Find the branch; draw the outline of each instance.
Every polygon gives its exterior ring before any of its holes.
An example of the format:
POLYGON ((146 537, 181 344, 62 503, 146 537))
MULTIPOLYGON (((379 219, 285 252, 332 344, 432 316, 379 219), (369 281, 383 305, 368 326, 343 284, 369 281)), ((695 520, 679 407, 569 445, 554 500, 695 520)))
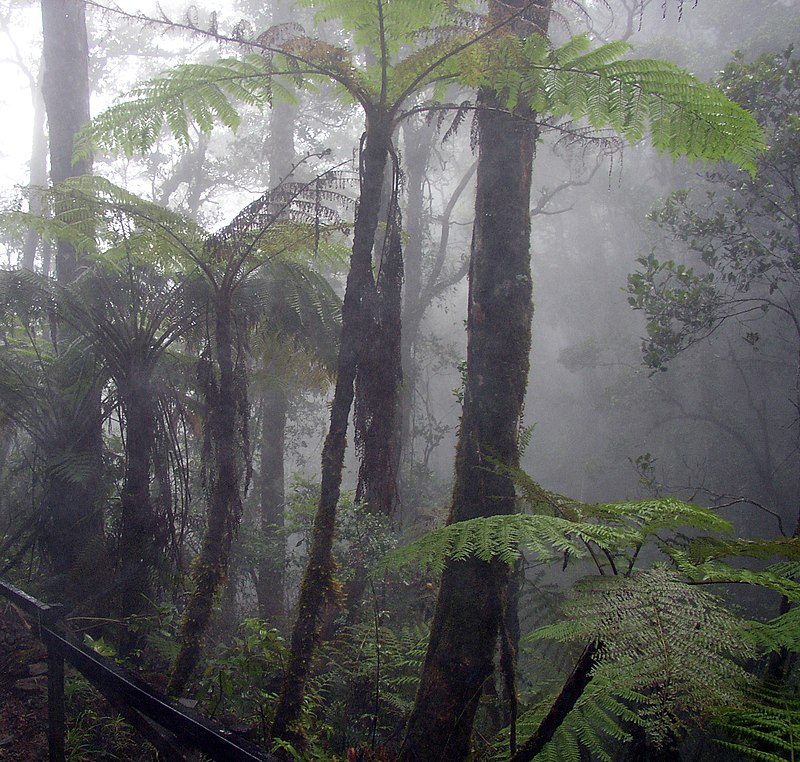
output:
POLYGON ((511 758, 509 762, 531 762, 543 749, 546 744, 550 741, 569 713, 573 709, 591 680, 591 673, 594 657, 598 650, 599 644, 595 642, 586 647, 558 696, 547 714, 541 721, 535 733, 525 741, 511 758))

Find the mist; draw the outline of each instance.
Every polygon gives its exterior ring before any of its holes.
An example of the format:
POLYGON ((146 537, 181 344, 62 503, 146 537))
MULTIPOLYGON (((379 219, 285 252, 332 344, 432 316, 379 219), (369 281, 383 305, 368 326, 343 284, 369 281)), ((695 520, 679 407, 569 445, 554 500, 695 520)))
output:
MULTIPOLYGON (((58 0, 60 49, 35 3, 0 3, 3 105, 0 282, 0 559, 3 579, 48 603, 64 603, 64 623, 76 640, 140 674, 151 687, 238 732, 264 759, 455 760, 587 759, 720 760, 723 748, 757 759, 756 716, 730 714, 795 690, 800 408, 796 152, 800 7, 794 0, 742 0, 485 3, 338 2, 112 3, 58 0), (704 111, 702 83, 712 83, 728 100, 704 111), (684 663, 670 693, 660 670, 684 663), (657 628, 670 646, 657 656, 657 628)), ((155 759, 127 725, 111 743, 99 740, 115 714, 87 685, 71 704, 74 758, 155 759)), ((20 760, 43 758, 45 740, 17 732, 29 634, 10 635, 0 723, 20 760)), ((783 743, 777 731, 762 741, 770 751, 783 743)))

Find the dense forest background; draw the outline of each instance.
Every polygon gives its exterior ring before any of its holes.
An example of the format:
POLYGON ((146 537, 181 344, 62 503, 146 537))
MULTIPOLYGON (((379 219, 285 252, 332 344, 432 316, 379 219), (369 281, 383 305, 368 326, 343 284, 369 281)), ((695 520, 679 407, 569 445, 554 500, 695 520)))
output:
MULTIPOLYGON (((0 576, 44 600, 63 602, 74 636, 285 759, 397 760, 793 759, 796 752, 800 501, 800 257, 798 4, 792 0, 435 3, 421 0, 162 4, 7 0, 0 4, 3 87, 0 321, 0 576)), ((155 759, 73 676, 70 759, 155 759)))

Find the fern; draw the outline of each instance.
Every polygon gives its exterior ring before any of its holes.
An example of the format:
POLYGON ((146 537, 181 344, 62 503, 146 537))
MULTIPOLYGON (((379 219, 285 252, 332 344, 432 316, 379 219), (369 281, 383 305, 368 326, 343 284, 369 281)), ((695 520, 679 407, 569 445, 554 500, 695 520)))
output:
POLYGON ((627 577, 591 577, 577 584, 564 606, 564 619, 540 628, 528 637, 580 642, 597 641, 600 645, 593 674, 594 692, 601 689, 618 700, 634 706, 639 722, 657 746, 697 719, 710 706, 730 705, 741 699, 743 689, 752 680, 740 664, 756 652, 743 634, 740 623, 714 596, 695 586, 687 585, 680 575, 664 566, 627 577))
POLYGON ((669 497, 616 503, 588 504, 547 490, 527 476, 521 469, 505 467, 494 461, 493 466, 510 475, 529 514, 521 514, 481 517, 435 529, 419 539, 389 553, 379 568, 394 568, 414 564, 440 574, 447 562, 474 556, 486 561, 497 559, 511 565, 524 550, 541 559, 553 560, 558 557, 586 558, 598 549, 609 559, 618 558, 632 565, 641 547, 660 533, 688 528, 718 533, 730 533, 731 524, 709 509, 669 497))
POLYGON ((591 543, 602 549, 615 550, 621 545, 633 544, 636 535, 628 529, 587 522, 577 522, 554 516, 513 514, 478 518, 456 523, 431 531, 418 540, 389 552, 377 569, 380 570, 415 564, 439 574, 449 560, 461 560, 474 556, 486 561, 497 559, 510 565, 518 558, 523 548, 539 558, 553 559, 564 554, 581 559, 589 554, 585 543, 591 543))
POLYGON ((638 141, 649 131, 653 145, 660 152, 711 162, 727 159, 755 174, 757 156, 766 148, 762 131, 751 114, 730 100, 718 89, 702 82, 670 62, 647 59, 619 59, 628 48, 624 43, 614 42, 590 50, 588 38, 579 35, 554 51, 541 42, 508 38, 496 44, 491 58, 480 61, 474 58, 464 68, 465 80, 475 86, 492 87, 502 96, 510 109, 522 101, 535 112, 572 120, 586 119, 593 129, 611 129, 630 143, 638 141), (497 65, 486 65, 492 59, 497 65))
POLYGON ((800 700, 796 688, 774 683, 767 683, 752 689, 746 702, 738 706, 721 708, 712 714, 714 725, 727 736, 736 740, 714 739, 715 743, 748 759, 761 760, 765 762, 780 762, 797 759, 800 754, 800 700))
POLYGON ((235 131, 241 119, 235 102, 262 108, 271 104, 276 91, 289 100, 292 96, 273 76, 274 68, 269 60, 262 55, 252 54, 241 59, 223 58, 211 64, 184 64, 138 86, 132 91, 130 99, 119 103, 99 115, 80 133, 75 152, 81 157, 99 149, 111 153, 121 152, 128 156, 151 149, 166 126, 183 147, 190 143, 190 125, 194 124, 202 131, 208 132, 216 121, 235 131))
MULTIPOLYGON (((552 739, 536 757, 537 762, 580 762, 582 748, 588 751, 593 758, 607 762, 613 762, 613 758, 606 749, 610 743, 624 743, 631 740, 631 733, 625 728, 641 725, 639 715, 613 691, 613 687, 596 678, 591 682, 552 739)), ((525 737, 533 734, 545 716, 555 696, 549 696, 522 714, 517 723, 517 737, 525 737)), ((508 729, 504 729, 493 739, 490 759, 494 762, 505 762, 508 758, 508 729)), ((643 698, 636 694, 629 694, 636 699, 643 698)))
POLYGON ((352 51, 309 37, 295 30, 277 37, 263 36, 252 44, 263 52, 210 64, 185 64, 139 86, 129 99, 101 114, 82 135, 80 152, 86 154, 94 148, 131 153, 150 149, 166 127, 183 146, 189 143, 190 125, 207 132, 216 122, 235 130, 240 121, 239 103, 260 108, 271 104, 274 96, 291 97, 281 82, 288 77, 297 86, 311 87, 319 81, 338 86, 347 99, 359 102, 368 114, 377 107, 400 120, 404 100, 432 86, 434 101, 442 99, 449 84, 493 88, 510 110, 521 104, 549 120, 586 120, 593 130, 611 129, 629 142, 639 141, 648 130, 657 151, 705 161, 731 160, 754 173, 757 155, 765 149, 763 134, 752 116, 716 89, 666 61, 621 59, 628 46, 616 41, 591 50, 587 36, 577 36, 553 51, 545 38, 535 34, 524 40, 512 33, 509 25, 491 26, 487 18, 481 25, 452 2, 421 0, 328 0, 314 4, 320 20, 338 19, 353 36, 357 47, 373 50, 378 62, 357 70, 352 51))
POLYGON ((713 560, 697 562, 692 561, 687 553, 677 548, 670 548, 664 547, 665 551, 670 557, 678 570, 695 582, 708 583, 742 583, 765 588, 779 593, 794 602, 800 600, 800 584, 780 573, 768 568, 759 571, 740 567, 713 560))

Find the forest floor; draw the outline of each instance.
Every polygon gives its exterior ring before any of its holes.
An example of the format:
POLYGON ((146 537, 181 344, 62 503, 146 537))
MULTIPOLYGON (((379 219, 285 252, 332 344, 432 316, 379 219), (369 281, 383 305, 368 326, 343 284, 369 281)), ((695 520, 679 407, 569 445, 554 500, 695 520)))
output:
POLYGON ((47 731, 47 699, 46 650, 18 610, 11 603, 0 602, 0 760, 19 762, 41 762, 48 758, 47 731))

